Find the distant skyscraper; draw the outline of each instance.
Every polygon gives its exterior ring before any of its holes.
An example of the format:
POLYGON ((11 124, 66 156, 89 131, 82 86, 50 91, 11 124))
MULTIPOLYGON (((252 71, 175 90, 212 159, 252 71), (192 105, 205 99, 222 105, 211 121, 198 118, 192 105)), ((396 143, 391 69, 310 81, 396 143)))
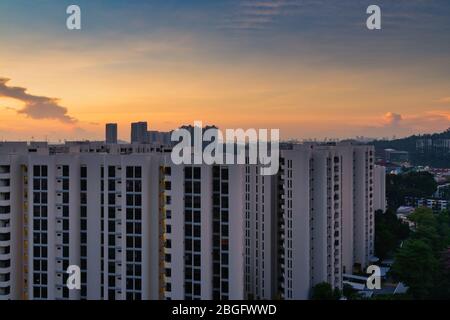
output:
POLYGON ((147 122, 137 122, 131 124, 131 143, 146 143, 147 141, 147 122))
POLYGON ((105 136, 105 140, 107 144, 116 144, 117 142, 117 124, 115 123, 107 123, 105 129, 106 129, 105 136))

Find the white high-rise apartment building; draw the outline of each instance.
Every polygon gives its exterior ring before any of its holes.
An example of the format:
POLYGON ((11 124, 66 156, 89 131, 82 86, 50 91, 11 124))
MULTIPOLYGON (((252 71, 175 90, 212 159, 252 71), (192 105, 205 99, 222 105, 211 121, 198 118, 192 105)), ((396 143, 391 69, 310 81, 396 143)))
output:
POLYGON ((0 213, 0 240, 0 289, 0 298, 23 299, 158 299, 159 235, 158 222, 159 200, 159 167, 160 155, 156 153, 146 153, 140 154, 64 153, 51 154, 49 149, 31 153, 27 152, 0 157, 0 213), (81 267, 81 290, 68 290, 66 283, 68 275, 66 271, 71 264, 81 267))
POLYGON ((21 164, 17 155, 6 155, 0 154, 0 299, 22 299, 22 286, 17 284, 23 284, 22 271, 23 266, 22 261, 27 256, 23 256, 23 249, 26 245, 26 241, 23 240, 23 221, 24 217, 23 212, 26 204, 22 202, 23 186, 23 176, 21 164))
POLYGON ((282 152, 283 159, 282 164, 281 180, 283 192, 281 193, 282 207, 281 249, 283 250, 280 257, 281 263, 280 273, 281 279, 281 292, 284 299, 305 299, 309 297, 311 287, 322 282, 328 282, 334 287, 340 288, 342 284, 342 184, 342 159, 337 149, 326 146, 312 145, 301 145, 282 152))
MULTIPOLYGON (((353 251, 353 266, 359 271, 363 270, 369 265, 374 253, 375 220, 374 211, 375 188, 374 177, 374 164, 375 152, 373 146, 355 146, 353 150, 353 241, 354 246, 353 251)), ((346 273, 351 273, 350 265, 348 265, 346 273)))
POLYGON ((383 191, 381 170, 373 166, 373 147, 347 144, 329 145, 310 144, 296 145, 282 150, 279 175, 261 176, 258 165, 174 165, 166 149, 145 144, 109 144, 98 142, 72 143, 54 146, 43 143, 0 143, 0 299, 308 299, 312 285, 327 281, 335 287, 342 287, 342 275, 367 266, 373 253, 374 212, 375 202, 383 191), (67 290, 67 267, 75 264, 81 268, 81 290, 67 290))
POLYGON ((275 297, 277 293, 278 247, 278 236, 277 238, 278 222, 277 216, 278 210, 278 175, 268 176, 260 175, 260 167, 257 165, 247 165, 245 167, 245 175, 244 180, 245 184, 244 229, 244 245, 245 295, 245 299, 271 299, 275 297))
POLYGON ((374 210, 376 211, 381 209, 384 213, 387 208, 386 195, 386 168, 382 166, 376 165, 374 167, 374 187, 377 192, 374 193, 374 210))
POLYGON ((164 169, 164 200, 162 214, 163 223, 162 230, 164 244, 162 255, 164 263, 164 280, 162 289, 162 298, 169 299, 244 299, 244 250, 243 246, 244 172, 244 167, 240 165, 229 166, 225 165, 172 165, 169 160, 164 169))
POLYGON ((281 206, 280 215, 280 293, 284 299, 308 299, 311 287, 322 282, 330 283, 333 287, 342 288, 342 275, 353 271, 354 267, 365 268, 373 255, 374 238, 374 218, 373 195, 374 191, 373 172, 374 147, 345 144, 329 145, 306 144, 302 145, 294 145, 291 150, 283 150, 281 154, 280 191, 281 206))

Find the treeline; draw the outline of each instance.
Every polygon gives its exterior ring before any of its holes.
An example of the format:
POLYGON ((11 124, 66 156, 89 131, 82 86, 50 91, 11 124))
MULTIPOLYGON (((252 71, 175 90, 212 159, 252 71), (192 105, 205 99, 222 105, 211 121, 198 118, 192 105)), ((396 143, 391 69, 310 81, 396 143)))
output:
POLYGON ((392 140, 379 140, 371 142, 375 147, 378 152, 382 152, 384 149, 388 149, 390 148, 403 151, 408 151, 410 155, 410 160, 413 165, 432 166, 430 167, 443 168, 449 166, 449 154, 440 152, 437 150, 431 150, 430 152, 422 153, 418 153, 416 146, 417 140, 424 139, 431 139, 435 140, 442 139, 450 139, 450 129, 443 132, 431 134, 419 135, 415 135, 404 138, 392 140))
POLYGON ((396 175, 394 174, 390 174, 386 175, 386 195, 389 209, 396 211, 398 207, 405 204, 405 197, 431 197, 437 189, 437 184, 432 174, 428 172, 408 172, 408 173, 396 175))

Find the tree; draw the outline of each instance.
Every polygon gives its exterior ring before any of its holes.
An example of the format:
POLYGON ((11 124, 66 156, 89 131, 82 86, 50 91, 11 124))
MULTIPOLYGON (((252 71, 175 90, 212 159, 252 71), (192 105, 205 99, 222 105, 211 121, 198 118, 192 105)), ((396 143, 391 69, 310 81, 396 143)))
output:
POLYGON ((344 284, 343 287, 343 296, 344 296, 349 300, 361 300, 362 298, 361 296, 356 289, 354 289, 351 285, 347 284, 344 284))
POLYGON ((418 239, 408 239, 398 251, 396 255, 392 270, 393 275, 409 287, 409 291, 413 296, 415 298, 423 299, 428 297, 434 285, 435 276, 438 266, 438 262, 433 253, 433 251, 429 244, 422 240, 418 239))
POLYGON ((413 238, 422 240, 429 244, 433 251, 436 257, 438 258, 443 249, 447 247, 449 237, 448 232, 449 228, 448 223, 446 217, 446 213, 439 214, 435 215, 431 209, 422 207, 423 208, 418 208, 410 215, 410 220, 414 222, 416 226, 416 229, 413 235, 413 238))
POLYGON ((426 197, 430 197, 437 190, 437 184, 432 174, 425 172, 408 172, 408 173, 396 175, 394 174, 388 174, 386 177, 386 194, 388 201, 388 207, 396 211, 398 207, 404 204, 406 196, 419 198, 426 197))
POLYGON ((400 242, 408 237, 409 233, 409 226, 397 218, 396 214, 393 213, 392 210, 388 210, 384 213, 379 209, 375 214, 375 254, 378 258, 382 260, 389 256, 393 253, 398 246, 400 242))
POLYGON ((431 226, 435 227, 436 225, 436 220, 434 215, 432 209, 424 207, 419 207, 409 216, 409 220, 413 222, 417 225, 427 226, 431 226))
POLYGON ((338 300, 340 299, 342 295, 339 289, 337 287, 333 290, 332 286, 329 283, 323 282, 314 286, 312 289, 311 299, 314 300, 338 300))
POLYGON ((436 219, 437 223, 437 231, 443 243, 442 244, 444 248, 448 247, 450 244, 450 212, 448 211, 442 211, 441 213, 437 215, 436 219))
POLYGON ((441 299, 450 300, 450 247, 442 252, 440 257, 439 266, 439 271, 437 275, 437 279, 435 289, 433 290, 433 294, 432 299, 441 299))
POLYGON ((393 249, 395 249, 397 243, 396 239, 394 235, 388 228, 385 224, 376 224, 375 233, 375 240, 374 244, 376 256, 381 260, 385 259, 393 249))

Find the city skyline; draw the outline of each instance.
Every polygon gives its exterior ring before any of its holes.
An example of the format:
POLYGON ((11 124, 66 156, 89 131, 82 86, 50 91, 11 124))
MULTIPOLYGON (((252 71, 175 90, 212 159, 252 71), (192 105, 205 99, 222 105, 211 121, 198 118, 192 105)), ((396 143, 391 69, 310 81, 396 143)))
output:
POLYGON ((371 1, 342 1, 338 4, 332 1, 193 1, 188 3, 181 1, 129 1, 126 5, 117 1, 100 2, 76 1, 82 11, 82 30, 70 31, 65 28, 67 1, 18 2, 6 0, 0 4, 0 33, 3 49, 0 53, 0 140, 57 140, 102 139, 105 123, 118 123, 120 140, 129 140, 128 132, 129 124, 142 119, 148 121, 150 130, 167 131, 198 120, 224 128, 280 128, 281 139, 289 139, 405 136, 410 134, 442 131, 450 127, 450 46, 448 41, 450 4, 445 1, 400 1, 395 3, 376 1, 382 9, 383 30, 370 31, 365 28, 366 10, 371 1))

